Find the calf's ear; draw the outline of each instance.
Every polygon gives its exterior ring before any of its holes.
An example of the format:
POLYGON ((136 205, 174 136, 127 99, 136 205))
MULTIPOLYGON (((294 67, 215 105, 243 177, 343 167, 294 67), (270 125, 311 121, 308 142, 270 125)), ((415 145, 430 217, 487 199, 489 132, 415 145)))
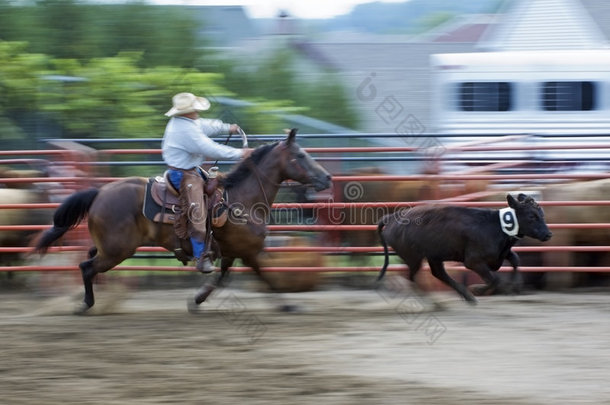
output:
POLYGON ((510 208, 516 209, 517 208, 519 204, 517 200, 510 194, 507 194, 507 201, 510 208))
POLYGON ((527 196, 526 194, 521 193, 517 195, 519 196, 517 197, 518 201, 522 202, 526 200, 527 196))

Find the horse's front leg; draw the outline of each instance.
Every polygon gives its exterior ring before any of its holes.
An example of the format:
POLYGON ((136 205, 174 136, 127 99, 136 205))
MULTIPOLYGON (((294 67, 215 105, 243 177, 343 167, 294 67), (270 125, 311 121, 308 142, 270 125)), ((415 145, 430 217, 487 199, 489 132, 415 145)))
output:
POLYGON ((270 290, 273 294, 274 299, 279 300, 279 310, 283 312, 297 312, 301 309, 299 307, 293 304, 288 304, 281 295, 281 294, 276 288, 270 280, 265 276, 261 270, 257 257, 250 257, 248 258, 242 258, 245 265, 252 268, 252 269, 261 280, 268 286, 270 290))
POLYGON ((211 283, 206 283, 195 293, 194 297, 190 298, 188 302, 188 306, 189 312, 197 311, 198 306, 206 300, 217 287, 222 286, 222 283, 228 273, 230 268, 234 261, 234 258, 223 257, 221 260, 221 268, 220 273, 217 274, 214 279, 211 283))

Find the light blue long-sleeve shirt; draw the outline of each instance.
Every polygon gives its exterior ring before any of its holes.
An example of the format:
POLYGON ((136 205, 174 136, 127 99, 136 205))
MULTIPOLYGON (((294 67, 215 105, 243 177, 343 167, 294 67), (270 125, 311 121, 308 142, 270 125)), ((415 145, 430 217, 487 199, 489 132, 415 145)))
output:
POLYGON ((207 159, 239 160, 243 154, 243 150, 220 144, 214 141, 209 137, 229 133, 230 125, 218 120, 198 118, 196 121, 179 115, 171 118, 167 124, 162 142, 162 157, 167 165, 181 169, 190 169, 199 165, 207 159))

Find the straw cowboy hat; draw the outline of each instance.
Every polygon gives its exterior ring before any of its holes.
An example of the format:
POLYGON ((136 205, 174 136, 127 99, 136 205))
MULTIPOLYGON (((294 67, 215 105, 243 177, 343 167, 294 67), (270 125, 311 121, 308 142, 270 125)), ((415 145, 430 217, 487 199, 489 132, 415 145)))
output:
POLYGON ((183 92, 185 93, 179 93, 172 97, 173 107, 169 111, 165 113, 166 116, 171 117, 196 111, 204 111, 210 109, 210 102, 206 98, 202 97, 198 97, 191 93, 183 92))

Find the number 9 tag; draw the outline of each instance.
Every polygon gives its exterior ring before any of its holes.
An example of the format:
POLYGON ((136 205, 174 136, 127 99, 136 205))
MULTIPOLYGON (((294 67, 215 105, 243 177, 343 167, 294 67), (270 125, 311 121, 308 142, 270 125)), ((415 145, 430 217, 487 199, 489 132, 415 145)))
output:
POLYGON ((516 215, 515 210, 509 207, 507 207, 499 210, 499 217, 502 230, 504 233, 510 236, 516 236, 519 230, 519 226, 516 215))

